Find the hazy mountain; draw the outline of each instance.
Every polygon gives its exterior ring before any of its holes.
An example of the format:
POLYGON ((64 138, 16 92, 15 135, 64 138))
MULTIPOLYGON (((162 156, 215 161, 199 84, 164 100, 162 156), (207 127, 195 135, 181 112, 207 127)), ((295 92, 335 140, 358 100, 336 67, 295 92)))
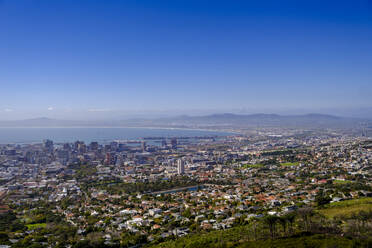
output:
POLYGON ((148 119, 134 119, 117 121, 113 120, 101 121, 85 121, 63 120, 44 118, 40 118, 24 120, 10 121, 0 121, 0 127, 87 127, 108 127, 131 126, 142 127, 140 126, 159 127, 189 127, 193 128, 214 127, 274 127, 344 127, 350 127, 370 124, 371 122, 365 119, 341 117, 331 115, 321 114, 291 115, 265 114, 258 114, 242 115, 227 113, 222 114, 216 114, 201 116, 179 116, 166 118, 148 119))
POLYGON ((342 127, 358 125, 362 123, 368 122, 368 120, 353 118, 339 117, 330 115, 320 114, 292 115, 262 114, 240 115, 228 113, 223 114, 216 114, 204 116, 181 116, 173 118, 165 118, 148 121, 146 122, 159 125, 171 125, 175 126, 179 125, 188 126, 231 126, 246 127, 279 126, 302 127, 342 127))

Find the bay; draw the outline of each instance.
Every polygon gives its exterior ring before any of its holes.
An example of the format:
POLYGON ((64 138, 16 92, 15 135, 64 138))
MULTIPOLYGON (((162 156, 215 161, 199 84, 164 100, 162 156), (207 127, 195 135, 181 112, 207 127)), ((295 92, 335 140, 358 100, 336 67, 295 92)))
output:
POLYGON ((0 128, 0 144, 14 144, 37 143, 41 142, 46 139, 50 139, 57 143, 68 142, 73 142, 79 140, 88 143, 94 141, 104 143, 116 140, 136 140, 148 137, 185 137, 208 136, 222 136, 231 135, 231 133, 204 130, 182 129, 172 129, 150 128, 0 128))

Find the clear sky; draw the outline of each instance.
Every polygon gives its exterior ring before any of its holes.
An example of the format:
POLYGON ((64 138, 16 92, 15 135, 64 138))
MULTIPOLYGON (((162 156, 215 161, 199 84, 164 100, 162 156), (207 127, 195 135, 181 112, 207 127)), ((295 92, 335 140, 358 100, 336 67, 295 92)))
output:
POLYGON ((331 1, 325 0, 297 1, 171 0, 102 1, 86 0, 16 0, 0 0, 0 119, 11 119, 47 116, 63 118, 90 117, 110 113, 114 116, 128 112, 145 111, 212 110, 247 109, 253 111, 289 109, 356 108, 372 106, 372 1, 331 1))

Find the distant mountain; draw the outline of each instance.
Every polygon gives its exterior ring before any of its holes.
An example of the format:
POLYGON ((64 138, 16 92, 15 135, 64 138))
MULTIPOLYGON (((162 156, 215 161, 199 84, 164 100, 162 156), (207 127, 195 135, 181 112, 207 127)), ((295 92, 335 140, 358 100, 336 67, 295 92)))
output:
POLYGON ((237 126, 241 127, 245 126, 249 127, 256 126, 289 126, 318 127, 322 126, 327 127, 337 127, 354 125, 364 121, 363 119, 339 117, 330 115, 318 114, 294 115, 286 115, 288 116, 273 114, 262 114, 240 115, 228 113, 216 114, 204 116, 181 116, 173 118, 164 118, 151 121, 154 124, 188 125, 197 125, 202 126, 202 125, 225 126, 237 126))
POLYGON ((118 127, 123 126, 142 127, 146 126, 151 127, 186 127, 190 128, 219 127, 239 127, 243 128, 256 127, 315 127, 317 128, 322 127, 326 128, 331 127, 350 127, 367 124, 372 122, 364 119, 341 117, 323 114, 289 115, 267 114, 258 113, 258 114, 243 115, 228 113, 222 114, 216 114, 201 116, 185 116, 185 115, 173 117, 152 119, 135 119, 116 121, 86 121, 60 120, 45 118, 41 118, 13 121, 0 121, 0 127, 87 127, 118 127))

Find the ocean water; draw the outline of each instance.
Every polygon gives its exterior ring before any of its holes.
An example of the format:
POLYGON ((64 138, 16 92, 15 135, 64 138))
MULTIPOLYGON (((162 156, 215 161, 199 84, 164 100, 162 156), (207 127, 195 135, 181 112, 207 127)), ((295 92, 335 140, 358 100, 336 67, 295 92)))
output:
POLYGON ((222 136, 231 135, 231 133, 212 131, 181 129, 168 129, 146 128, 0 128, 0 144, 9 144, 36 143, 41 142, 46 139, 50 139, 57 143, 68 142, 73 142, 79 140, 88 143, 94 141, 104 143, 116 140, 133 140, 148 137, 184 137, 207 136, 222 136))

